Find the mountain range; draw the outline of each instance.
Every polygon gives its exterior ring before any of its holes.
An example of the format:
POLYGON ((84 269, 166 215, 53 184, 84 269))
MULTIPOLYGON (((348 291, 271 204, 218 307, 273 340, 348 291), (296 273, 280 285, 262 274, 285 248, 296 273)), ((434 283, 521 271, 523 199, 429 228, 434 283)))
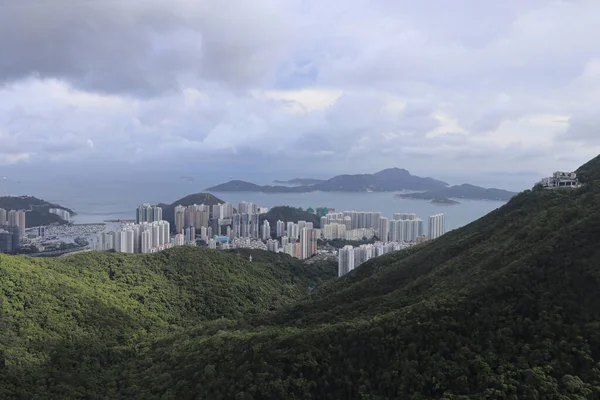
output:
POLYGON ((274 183, 279 184, 295 186, 299 186, 308 185, 306 186, 322 183, 326 181, 327 180, 308 178, 293 178, 295 179, 287 180, 288 181, 275 180, 274 183))
POLYGON ((213 192, 234 191, 246 191, 272 193, 281 193, 292 192, 301 193, 315 191, 339 191, 360 192, 375 191, 373 192, 411 190, 426 190, 443 188, 449 185, 447 183, 430 178, 425 178, 412 175, 407 170, 398 168, 390 168, 371 174, 339 175, 325 181, 319 180, 296 179, 291 181, 277 181, 281 183, 304 183, 299 186, 274 186, 268 185, 262 186, 239 180, 235 180, 206 189, 213 192))
POLYGON ((546 190, 538 186, 515 195, 509 202, 472 223, 428 242, 369 260, 341 278, 331 279, 331 265, 308 265, 286 255, 250 250, 224 252, 184 247, 147 255, 90 253, 49 260, 0 255, 0 398, 217 399, 591 399, 600 397, 600 247, 600 156, 577 169, 583 188, 546 190))
POLYGON ((488 189, 467 184, 454 186, 450 186, 445 182, 431 178, 415 176, 405 169, 395 168, 389 168, 373 174, 339 175, 325 181, 321 180, 298 178, 287 181, 274 181, 288 186, 276 185, 261 185, 239 180, 232 180, 226 183, 205 189, 210 192, 252 192, 275 193, 303 193, 316 191, 363 192, 412 191, 421 191, 427 194, 415 195, 405 195, 409 198, 420 199, 443 199, 451 197, 470 199, 508 200, 517 193, 498 189, 488 189))

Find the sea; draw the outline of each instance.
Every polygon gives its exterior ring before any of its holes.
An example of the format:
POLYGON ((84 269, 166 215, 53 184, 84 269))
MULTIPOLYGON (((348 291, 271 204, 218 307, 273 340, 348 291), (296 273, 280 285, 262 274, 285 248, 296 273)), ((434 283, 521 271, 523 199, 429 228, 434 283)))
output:
MULTIPOLYGON (((0 183, 0 195, 31 195, 70 208, 78 214, 73 217, 73 222, 80 224, 97 223, 112 219, 135 219, 135 209, 141 204, 148 203, 155 204, 160 202, 169 204, 186 195, 203 191, 204 188, 211 186, 213 182, 202 183, 177 179, 154 182, 148 181, 100 182, 90 179, 76 182, 64 181, 39 181, 19 182, 6 180, 0 183)), ((355 193, 339 192, 281 193, 274 194, 243 192, 213 192, 214 195, 235 205, 242 201, 252 202, 263 207, 271 207, 283 205, 306 208, 327 207, 340 211, 374 211, 391 218, 393 213, 402 212, 416 213, 420 218, 427 220, 428 216, 439 213, 445 213, 447 230, 456 229, 469 223, 502 206, 505 202, 497 201, 459 200, 461 204, 451 205, 432 204, 428 201, 395 198, 392 192, 355 193)))

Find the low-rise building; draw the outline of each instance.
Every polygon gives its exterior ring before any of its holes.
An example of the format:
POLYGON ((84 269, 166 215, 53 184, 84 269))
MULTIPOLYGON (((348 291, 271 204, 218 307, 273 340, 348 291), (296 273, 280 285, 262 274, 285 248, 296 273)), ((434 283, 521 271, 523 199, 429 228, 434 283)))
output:
POLYGON ((567 188, 577 188, 583 186, 578 180, 577 176, 575 172, 563 172, 557 171, 550 177, 543 178, 539 183, 546 189, 567 188))

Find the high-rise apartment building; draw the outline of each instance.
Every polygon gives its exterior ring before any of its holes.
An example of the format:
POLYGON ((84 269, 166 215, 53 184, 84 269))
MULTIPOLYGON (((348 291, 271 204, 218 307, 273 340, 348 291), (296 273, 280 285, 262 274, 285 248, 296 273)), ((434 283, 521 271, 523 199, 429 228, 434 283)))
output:
POLYGON ((284 222, 280 220, 279 219, 276 223, 276 235, 278 238, 283 236, 284 234, 284 222))
POLYGON ((20 232, 18 226, 8 227, 5 229, 0 228, 0 253, 14 253, 20 246, 20 232))
POLYGON ((445 229, 445 216, 444 212, 439 214, 433 215, 429 217, 429 238, 434 239, 442 235, 446 232, 445 229))
POLYGON ((268 251, 277 252, 279 251, 279 242, 276 240, 272 239, 268 239, 267 242, 267 249, 268 251))
POLYGON ((384 241, 388 241, 389 235, 389 219, 386 217, 380 217, 379 220, 379 226, 377 234, 379 240, 384 241))
POLYGON ((418 237, 423 235, 423 221, 412 214, 394 214, 394 219, 389 222, 389 240, 393 242, 415 242, 418 237))
POLYGON ((25 211, 21 210, 10 210, 7 214, 7 222, 8 226, 15 226, 19 228, 20 237, 25 237, 26 233, 25 231, 26 227, 26 220, 25 211))
POLYGON ((300 249, 298 258, 302 259, 306 259, 317 253, 317 245, 316 230, 304 227, 300 231, 300 249))
POLYGON ((174 238, 174 245, 177 246, 182 246, 185 244, 185 240, 184 235, 180 234, 176 234, 174 238))
POLYGON ((100 234, 96 243, 95 249, 100 251, 109 250, 114 250, 118 252, 133 253, 151 253, 162 250, 171 246, 169 241, 170 235, 170 224, 166 221, 165 220, 150 222, 143 222, 139 224, 131 223, 121 226, 116 232, 104 233, 100 234))
POLYGON ((212 217, 215 219, 229 219, 233 217, 233 204, 229 203, 221 203, 223 204, 213 205, 213 213, 212 217))
POLYGON ((182 233, 184 228, 185 228, 185 207, 180 205, 175 207, 174 212, 175 227, 176 233, 182 233))
POLYGON ((136 223, 149 222, 159 221, 162 220, 162 207, 152 206, 149 204, 144 204, 137 207, 136 218, 136 223))
POLYGON ((50 208, 49 211, 49 213, 57 215, 62 219, 66 221, 69 221, 70 219, 70 214, 68 211, 58 208, 50 208))
POLYGON ((262 232, 262 239, 265 240, 269 239, 271 237, 270 226, 269 221, 265 219, 263 223, 262 232))
POLYGON ((349 272, 354 269, 354 250, 353 246, 346 246, 338 251, 338 276, 341 277, 349 272))
POLYGON ((0 226, 8 225, 7 224, 7 212, 5 209, 1 208, 0 209, 0 226))
POLYGON ((186 244, 195 245, 196 230, 194 226, 190 226, 186 228, 185 227, 185 232, 184 236, 186 244))
POLYGON ((414 213, 394 213, 393 215, 393 219, 396 220, 413 220, 417 219, 417 215, 414 213))
POLYGON ((243 201, 238 204, 238 213, 242 214, 244 213, 253 214, 257 213, 257 205, 253 203, 243 201))

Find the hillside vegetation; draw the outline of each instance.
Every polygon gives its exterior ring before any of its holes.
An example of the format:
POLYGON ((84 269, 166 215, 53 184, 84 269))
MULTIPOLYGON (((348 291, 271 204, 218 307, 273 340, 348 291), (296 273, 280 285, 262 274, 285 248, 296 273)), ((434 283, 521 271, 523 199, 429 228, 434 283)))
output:
POLYGON ((286 259, 262 259, 248 263, 245 254, 190 253, 184 264, 215 267, 209 276, 184 275, 178 252, 130 258, 139 266, 119 284, 110 280, 107 270, 119 265, 119 255, 89 255, 82 259, 41 261, 12 257, 1 257, 0 274, 2 293, 0 397, 41 398, 185 399, 583 399, 600 397, 600 157, 578 170, 585 187, 575 190, 527 190, 481 219, 427 243, 372 259, 343 277, 319 283, 307 296, 304 290, 308 279, 302 269, 289 271, 286 259), (229 264, 243 266, 248 275, 237 275, 229 264), (229 287, 229 279, 218 274, 224 270, 240 284, 229 287), (216 283, 200 289, 193 283, 209 279, 216 283), (138 284, 145 288, 143 305, 136 296, 138 284), (223 294, 218 305, 211 306, 214 291, 223 294), (246 296, 257 285, 263 288, 262 295, 246 296), (96 273, 108 275, 102 279, 94 277, 96 273))
POLYGON ((136 348, 146 339, 154 338, 212 321, 230 325, 227 321, 261 314, 307 295, 309 286, 320 278, 316 276, 308 277, 307 271, 299 267, 300 262, 286 255, 269 255, 269 264, 256 259, 252 262, 235 254, 190 247, 181 247, 151 255, 131 255, 116 253, 87 253, 60 259, 39 259, 0 255, 0 398, 5 399, 20 393, 37 393, 47 386, 50 396, 72 398, 99 390, 94 376, 99 370, 136 354, 136 348))
POLYGON ((287 222, 292 222, 296 223, 300 221, 312 222, 314 228, 320 228, 320 219, 317 215, 295 207, 285 206, 277 206, 270 209, 267 213, 260 216, 260 223, 262 224, 264 220, 268 220, 271 228, 272 236, 276 236, 276 225, 278 220, 282 221, 286 224, 284 229, 287 229, 287 222))
POLYGON ((68 208, 42 200, 32 196, 0 196, 0 208, 7 210, 26 210, 26 228, 32 227, 49 225, 53 223, 64 224, 67 222, 55 214, 51 214, 49 211, 50 208, 58 208, 68 211, 71 215, 75 215, 74 211, 68 208))

